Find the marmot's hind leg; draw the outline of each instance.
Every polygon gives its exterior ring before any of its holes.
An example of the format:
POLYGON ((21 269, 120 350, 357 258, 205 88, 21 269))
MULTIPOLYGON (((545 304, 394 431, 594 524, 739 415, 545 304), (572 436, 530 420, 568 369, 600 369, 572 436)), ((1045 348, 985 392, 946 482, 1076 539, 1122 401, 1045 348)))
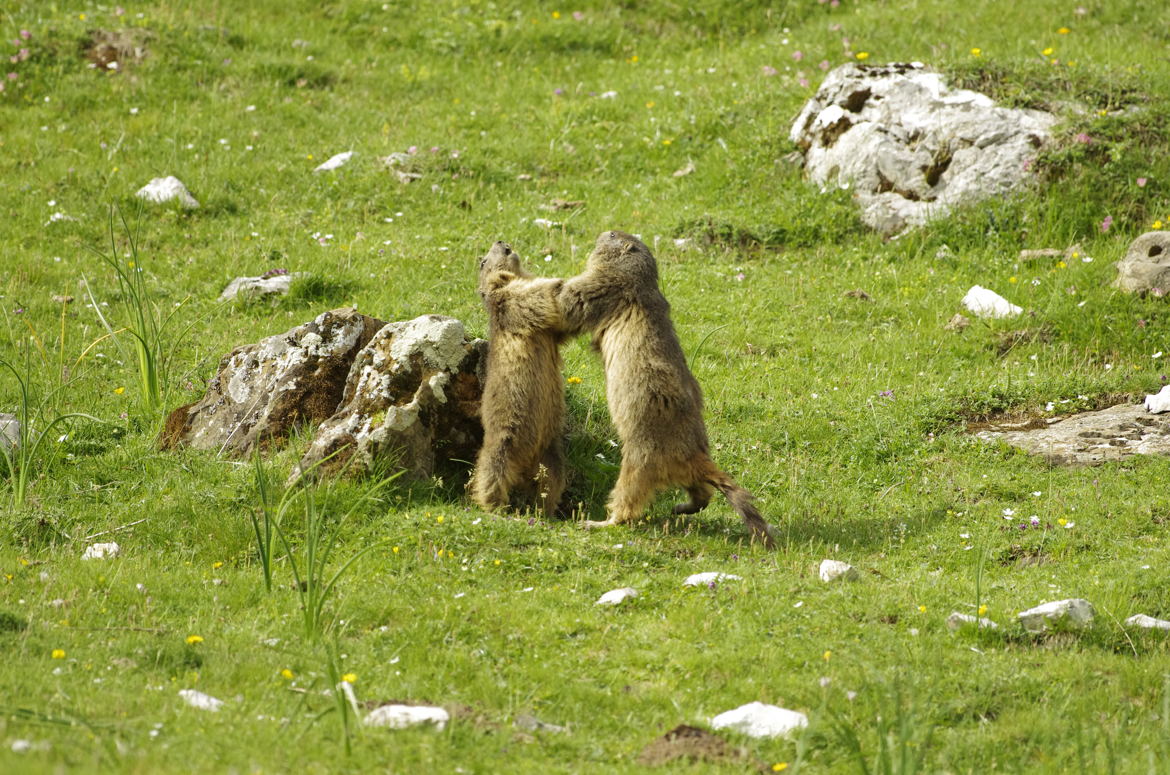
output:
POLYGON ((673 513, 677 515, 698 513, 708 505, 714 492, 714 488, 706 482, 699 482, 685 488, 690 498, 688 502, 676 504, 673 508, 673 513))
POLYGON ((492 510, 506 507, 509 503, 509 493, 515 482, 515 473, 509 459, 509 450, 512 445, 509 436, 494 443, 486 440, 477 459, 472 490, 472 500, 484 510, 492 510))
POLYGON ((585 521, 584 526, 588 528, 612 526, 634 521, 642 517, 646 506, 652 499, 658 487, 658 480, 645 468, 632 466, 623 462, 617 482, 610 495, 607 507, 608 519, 601 521, 585 521))

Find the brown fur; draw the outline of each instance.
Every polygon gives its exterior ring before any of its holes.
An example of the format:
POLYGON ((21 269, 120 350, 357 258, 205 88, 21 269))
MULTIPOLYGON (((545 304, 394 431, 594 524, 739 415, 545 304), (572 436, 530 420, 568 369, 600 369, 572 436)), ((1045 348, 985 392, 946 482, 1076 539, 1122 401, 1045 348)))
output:
POLYGON ((657 263, 647 247, 632 235, 612 230, 601 234, 582 274, 565 281, 557 299, 567 328, 592 329, 594 343, 604 361, 609 409, 623 446, 620 475, 608 502, 608 520, 586 523, 590 527, 613 525, 638 519, 657 491, 677 484, 685 488, 690 500, 674 507, 675 514, 692 514, 706 507, 715 489, 721 491, 744 520, 754 537, 772 546, 772 531, 753 504, 753 497, 716 466, 709 456, 709 445, 702 414, 702 399, 699 385, 689 369, 669 315, 669 304, 658 288, 657 263))
POLYGON ((518 255, 504 242, 496 242, 480 264, 478 288, 489 317, 489 347, 481 410, 484 438, 471 488, 473 501, 487 510, 508 506, 511 490, 534 491, 546 516, 554 514, 565 488, 563 430, 565 403, 559 346, 564 339, 555 300, 563 280, 533 277, 521 268, 518 255))

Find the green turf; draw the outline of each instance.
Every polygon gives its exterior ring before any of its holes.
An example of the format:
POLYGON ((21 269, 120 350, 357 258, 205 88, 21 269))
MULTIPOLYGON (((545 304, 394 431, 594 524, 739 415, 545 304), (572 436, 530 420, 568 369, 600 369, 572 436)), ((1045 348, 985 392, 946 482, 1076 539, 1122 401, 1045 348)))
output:
MULTIPOLYGON (((0 132, 0 353, 30 386, 38 423, 79 411, 36 455, 24 504, 0 491, 0 772, 644 772, 637 753, 666 731, 757 699, 808 713, 808 733, 787 741, 728 737, 773 770, 820 772, 1163 772, 1170 764, 1170 661, 1165 638, 1121 626, 1135 612, 1170 618, 1169 460, 1139 458, 1094 469, 1064 469, 966 436, 965 421, 998 413, 1068 412, 1157 391, 1166 379, 1166 300, 1125 296, 1109 285, 1129 240, 1170 217, 1170 7, 1160 2, 984 2, 592 2, 566 7, 528 2, 183 2, 102 5, 13 0, 1 8, 0 132), (387 321, 447 313, 481 336, 487 326, 475 289, 476 261, 496 239, 506 239, 544 276, 578 273, 597 233, 612 227, 640 234, 656 253, 677 330, 704 391, 715 460, 753 493, 782 538, 775 553, 754 546, 725 502, 690 520, 671 520, 665 493, 640 525, 593 533, 564 522, 483 514, 468 504, 458 471, 425 483, 394 483, 360 504, 372 481, 343 481, 322 496, 337 537, 330 573, 365 548, 326 603, 329 633, 307 634, 289 563, 277 547, 272 592, 266 592, 249 517, 261 506, 251 463, 154 449, 162 415, 143 397, 130 336, 108 337, 89 295, 114 329, 134 313, 104 256, 140 268, 151 305, 175 318, 162 337, 165 407, 195 401, 224 353, 346 304, 387 321), (1030 187, 887 242, 861 228, 847 193, 820 193, 787 161, 789 126, 824 72, 864 53, 866 62, 921 60, 1011 105, 1055 109, 1063 119, 1030 187), (362 708, 394 699, 459 708, 446 730, 348 730, 329 687, 350 672, 362 708), (1065 596, 1091 599, 1099 616, 1089 632, 1030 639, 1014 623, 1017 611, 1065 596), (231 277, 275 269, 313 273, 281 301, 220 305, 215 299, 231 277), (967 289, 978 282, 1028 308, 1027 318, 943 330, 967 289), (140 207, 132 194, 153 176, 182 178, 202 208, 140 207), (144 54, 113 71, 87 67, 99 30, 144 54), (1002 626, 996 633, 949 632, 946 615, 980 609, 1002 626), (858 584, 824 586, 815 567, 830 556, 862 569, 858 584), (1019 262, 1018 250, 1076 244, 1093 260, 1019 262), (226 701, 218 714, 187 708, 176 693, 191 687, 226 701), (415 182, 403 185, 378 159, 410 148, 415 182), (685 576, 710 569, 743 576, 710 589, 683 589, 685 576), (616 610, 593 607, 600 593, 628 585, 642 594, 616 610), (85 545, 112 539, 123 547, 117 560, 81 561, 85 545), (564 734, 514 729, 523 713, 570 729, 564 734), (348 149, 358 154, 340 171, 313 174, 317 164, 348 149), (573 211, 543 209, 556 198, 585 202, 573 211), (134 255, 120 217, 139 235, 134 255)), ((586 516, 600 516, 619 463, 598 360, 584 338, 566 346, 571 498, 586 516)), ((298 458, 303 436, 267 460, 276 482, 298 458)), ((674 763, 662 771, 740 772, 751 764, 674 763)), ((19 379, 0 376, 0 412, 18 407, 19 379)), ((304 551, 299 510, 285 522, 292 545, 304 551)))

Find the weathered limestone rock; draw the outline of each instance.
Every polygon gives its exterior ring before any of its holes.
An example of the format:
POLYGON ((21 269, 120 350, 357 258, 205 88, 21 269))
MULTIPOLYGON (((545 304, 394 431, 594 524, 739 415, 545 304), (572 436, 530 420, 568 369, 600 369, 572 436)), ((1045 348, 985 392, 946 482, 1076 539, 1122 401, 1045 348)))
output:
POLYGON ((1156 231, 1143 234, 1134 240, 1129 247, 1125 257, 1117 263, 1118 276, 1115 282, 1116 287, 1128 292, 1143 294, 1152 293, 1159 295, 1170 294, 1170 231, 1156 231))
POLYGON ((716 729, 728 729, 754 738, 787 736, 808 725, 807 716, 803 713, 756 701, 722 713, 711 719, 711 728, 716 729))
POLYGON ((387 704, 379 707, 370 712, 363 720, 365 726, 399 729, 425 724, 433 724, 437 729, 442 730, 450 719, 450 715, 444 708, 433 706, 415 706, 400 704, 387 704))
POLYGON ((20 441, 20 422, 14 414, 0 413, 0 450, 9 451, 16 447, 20 441))
POLYGON ((982 318, 1002 318, 1015 317, 1023 312, 1022 308, 1010 302, 996 292, 975 284, 962 299, 963 305, 975 315, 982 318))
POLYGON ((832 70, 795 121, 789 137, 802 148, 808 178, 822 187, 854 188, 864 223, 883 233, 892 234, 947 214, 953 207, 1006 193, 1028 179, 1028 164, 1047 141, 1057 117, 1041 111, 1001 108, 984 94, 948 88, 941 75, 916 62, 873 66, 851 63, 832 70))
POLYGON ((821 580, 826 583, 839 580, 842 581, 855 581, 859 580, 860 576, 859 572, 852 566, 847 563, 841 561, 829 559, 824 559, 819 566, 819 576, 821 580))
POLYGON ((1152 629, 1157 630, 1170 631, 1170 621, 1159 619, 1143 614, 1136 614, 1124 620, 1124 625, 1145 629, 1152 629))
POLYGON ((259 443, 284 440, 298 424, 316 424, 334 414, 341 399, 354 357, 386 323, 346 308, 324 312, 312 321, 255 344, 238 347, 221 361, 217 375, 211 380, 206 395, 197 402, 172 411, 158 442, 163 449, 185 446, 217 450, 233 456, 245 456, 259 443))
POLYGON ((256 298, 273 294, 282 295, 287 294, 293 280, 308 276, 308 272, 300 272, 288 273, 281 269, 281 273, 251 277, 238 277, 233 279, 223 291, 219 297, 220 301, 230 301, 240 297, 247 298, 256 298))
POLYGON ((946 624, 949 629, 953 630, 957 630, 969 625, 973 625, 979 628, 998 629, 998 625, 993 621, 989 619, 959 612, 953 612, 946 618, 946 624))
POLYGON ((173 176, 159 178, 155 178, 136 192, 137 197, 153 203, 165 203, 173 200, 178 202, 183 207, 189 209, 199 208, 199 203, 180 180, 173 176))
POLYGON ((1069 629, 1082 629, 1091 625, 1095 615, 1092 605, 1085 599, 1069 599, 1045 603, 1019 613, 1018 618, 1025 629, 1030 633, 1036 634, 1043 633, 1055 627, 1069 629))
POLYGON ((595 605, 608 605, 615 606, 619 605, 628 599, 636 598, 640 595, 637 590, 630 587, 613 589, 605 593, 596 601, 595 605))
POLYGON ((397 463, 419 478, 431 475, 437 458, 473 460, 482 439, 479 408, 488 342, 479 339, 468 342, 462 323, 454 318, 428 314, 410 321, 390 323, 381 328, 355 358, 338 409, 322 424, 290 480, 295 480, 315 466, 330 472, 352 464, 362 471, 373 469, 375 463, 397 463))
POLYGON ((703 572, 688 576, 683 583, 684 586, 704 586, 718 583, 724 581, 739 580, 743 577, 733 574, 718 572, 703 572))
POLYGON ((85 549, 81 558, 83 560, 104 559, 117 557, 120 553, 120 546, 115 542, 94 543, 85 549))
POLYGON ((1158 415, 1147 412, 1143 405, 1122 404, 1105 409, 1061 418, 1039 419, 1013 428, 1006 424, 977 431, 975 435, 984 440, 998 440, 1045 458, 1048 462, 1058 465, 1091 465, 1118 460, 1137 454, 1170 454, 1170 415, 1158 415))

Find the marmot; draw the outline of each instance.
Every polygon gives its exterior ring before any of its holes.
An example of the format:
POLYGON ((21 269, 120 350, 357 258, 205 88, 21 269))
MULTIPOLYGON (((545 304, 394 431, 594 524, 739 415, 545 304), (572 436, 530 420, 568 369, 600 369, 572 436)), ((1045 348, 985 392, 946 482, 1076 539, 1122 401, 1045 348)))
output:
POLYGON ((586 522, 587 527, 610 526, 638 519, 657 491, 673 485, 683 486, 691 499, 675 506, 674 514, 692 514, 707 506, 715 488, 720 490, 743 518, 754 537, 772 546, 772 530, 755 508, 752 496, 712 462, 703 418, 700 387, 688 367, 669 315, 669 304, 659 289, 656 262, 646 245, 631 235, 617 231, 602 232, 582 274, 564 281, 556 300, 567 329, 589 329, 604 361, 608 407, 622 443, 622 463, 618 479, 608 501, 608 520, 586 522))
POLYGON ((567 335, 562 331, 556 302, 563 280, 533 277, 521 268, 519 257, 505 242, 496 242, 480 263, 478 285, 488 316, 488 354, 481 408, 484 442, 478 457, 471 489, 473 501, 488 510, 508 505, 510 492, 516 487, 526 494, 535 493, 545 516, 553 515, 564 491, 563 429, 565 402, 559 346, 567 335))

